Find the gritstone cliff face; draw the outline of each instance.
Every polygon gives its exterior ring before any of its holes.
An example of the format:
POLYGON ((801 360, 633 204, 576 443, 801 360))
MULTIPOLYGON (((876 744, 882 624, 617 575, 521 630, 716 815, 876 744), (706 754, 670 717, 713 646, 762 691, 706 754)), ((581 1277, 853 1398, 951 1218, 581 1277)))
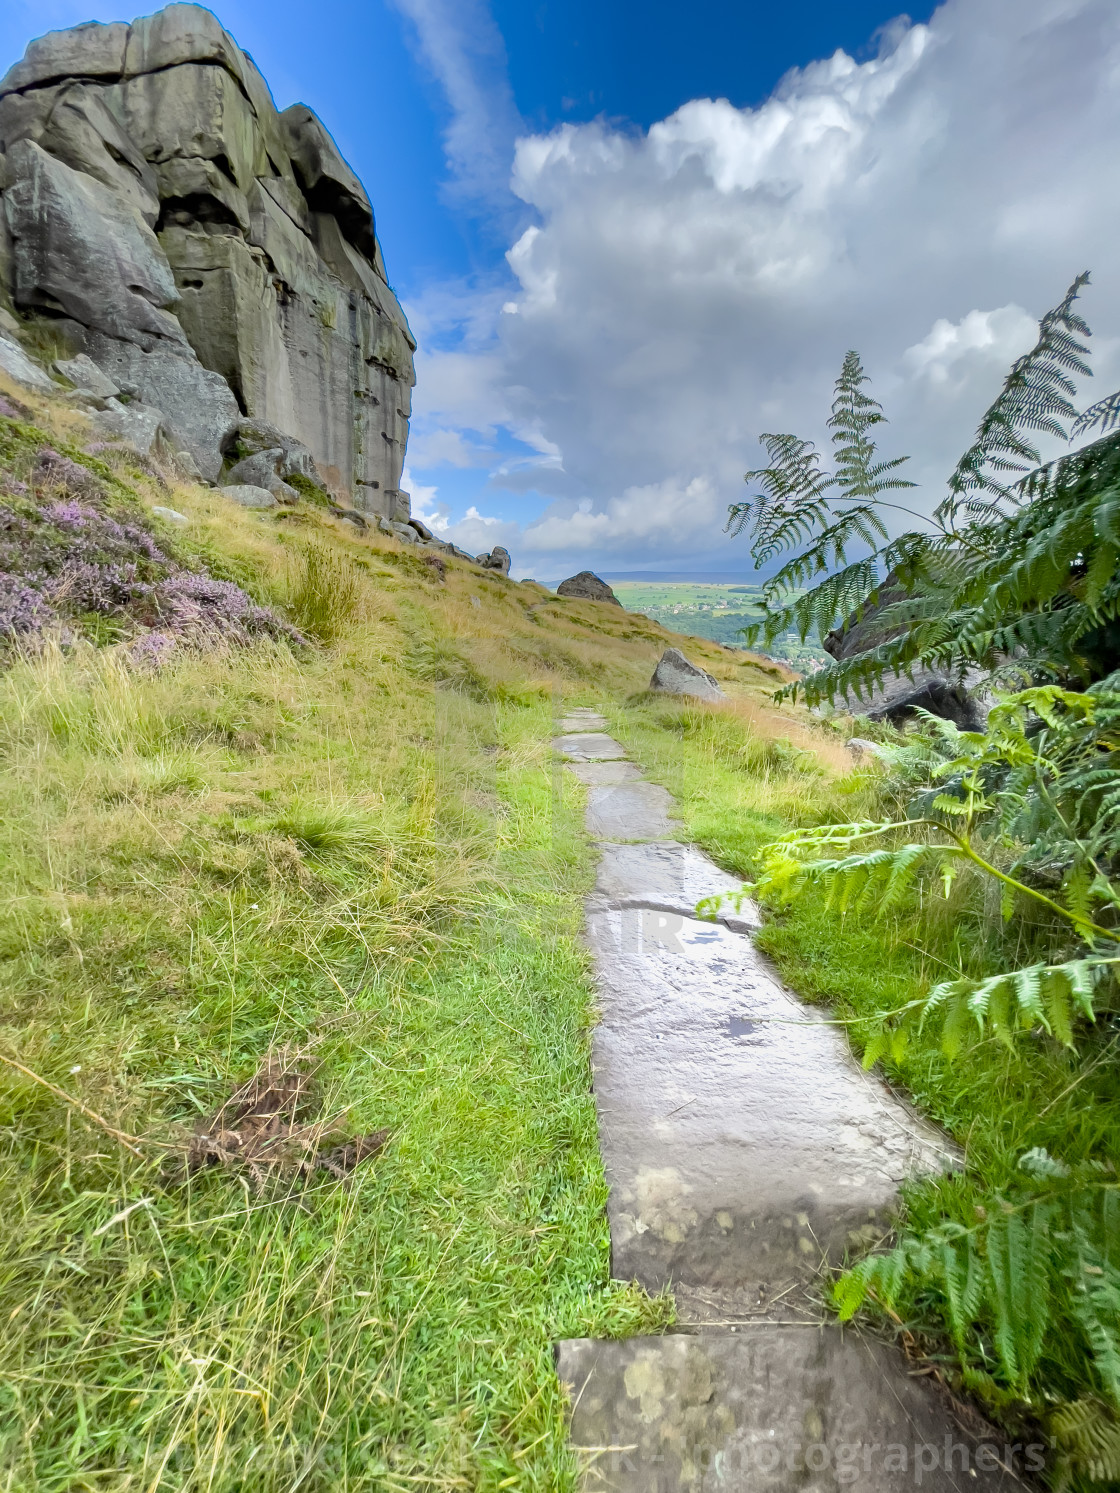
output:
POLYGON ((307 448, 318 470, 309 474, 362 511, 407 520, 409 498, 398 490, 408 429, 415 343, 386 277, 369 200, 320 120, 302 104, 278 112, 262 75, 208 10, 176 3, 133 24, 87 24, 38 38, 0 83, 0 296, 19 311, 44 316, 72 353, 86 353, 132 401, 132 417, 149 407, 210 481, 239 457, 259 451, 270 426, 307 448))

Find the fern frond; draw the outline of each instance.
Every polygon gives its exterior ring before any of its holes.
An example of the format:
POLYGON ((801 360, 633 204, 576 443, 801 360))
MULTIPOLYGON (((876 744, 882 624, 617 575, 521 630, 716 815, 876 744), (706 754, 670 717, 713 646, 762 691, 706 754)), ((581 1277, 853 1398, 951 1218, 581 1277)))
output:
POLYGON ((1070 374, 1089 375, 1084 338, 1090 335, 1088 326, 1072 307, 1089 276, 1086 272, 1075 279, 1061 302, 1041 318, 1036 345, 1014 364, 999 394, 982 418, 974 440, 949 479, 949 493, 936 512, 950 526, 964 505, 978 497, 987 510, 979 516, 991 519, 1003 513, 1002 503, 1014 500, 1013 490, 1001 479, 1005 474, 1024 471, 1040 462, 1040 455, 1027 433, 1067 439, 1065 422, 1078 419, 1071 397, 1076 389, 1070 374))
POLYGON ((1098 427, 1103 431, 1108 431, 1120 423, 1120 389, 1089 407, 1078 416, 1072 428, 1071 436, 1076 437, 1098 427))

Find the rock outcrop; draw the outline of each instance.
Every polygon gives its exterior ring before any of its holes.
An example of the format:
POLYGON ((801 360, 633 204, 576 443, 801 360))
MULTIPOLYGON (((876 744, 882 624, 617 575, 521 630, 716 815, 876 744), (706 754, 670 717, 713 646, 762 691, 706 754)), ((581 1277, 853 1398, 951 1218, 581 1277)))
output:
MULTIPOLYGON (((965 730, 984 730, 988 710, 966 679, 915 664, 910 674, 893 675, 887 671, 881 683, 858 698, 853 694, 846 697, 845 704, 853 714, 899 724, 921 709, 946 719, 965 730)), ((840 627, 828 633, 822 641, 823 648, 837 661, 843 661, 897 637, 905 629, 886 627, 879 618, 885 607, 904 598, 905 592, 892 572, 879 589, 877 604, 867 602, 840 627)))
POLYGON ((496 546, 491 552, 480 554, 475 557, 475 562, 484 569, 496 571, 503 575, 508 575, 511 567, 511 557, 507 549, 501 546, 496 546))
POLYGON ((649 687, 651 691, 685 695, 706 699, 726 699, 725 694, 714 677, 694 664, 678 649, 670 648, 665 650, 654 671, 649 687))
POLYGON ((557 595, 568 598, 608 602, 621 606, 611 588, 591 571, 584 571, 561 582, 557 588, 557 595))
MULTIPOLYGON (((278 112, 262 75, 210 12, 197 5, 175 4, 133 23, 85 24, 36 39, 0 83, 0 301, 45 320, 71 351, 61 371, 79 387, 89 359, 114 393, 104 393, 106 426, 141 442, 159 427, 211 482, 228 466, 241 467, 232 482, 274 492, 296 474, 392 524, 407 522, 410 503, 400 484, 410 412, 414 341, 386 276, 368 196, 319 119, 302 104, 278 112), (283 439, 253 445, 253 429, 263 423, 283 439)), ((8 341, 1 356, 16 358, 8 341)))

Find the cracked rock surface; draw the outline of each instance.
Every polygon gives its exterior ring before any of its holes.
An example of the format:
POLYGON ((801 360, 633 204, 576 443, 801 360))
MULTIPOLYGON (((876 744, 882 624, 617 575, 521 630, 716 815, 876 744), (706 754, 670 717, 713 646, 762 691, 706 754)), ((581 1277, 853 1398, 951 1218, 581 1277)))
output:
POLYGON ((369 198, 320 120, 301 103, 279 112, 256 65, 206 8, 174 3, 133 23, 87 24, 39 37, 0 82, 0 298, 26 314, 46 317, 74 354, 87 354, 107 378, 159 415, 174 450, 187 450, 204 478, 215 481, 225 461, 252 454, 237 446, 242 419, 268 422, 310 453, 316 468, 302 473, 362 510, 399 522, 408 519, 408 495, 399 491, 413 384, 414 339, 387 280, 369 198))

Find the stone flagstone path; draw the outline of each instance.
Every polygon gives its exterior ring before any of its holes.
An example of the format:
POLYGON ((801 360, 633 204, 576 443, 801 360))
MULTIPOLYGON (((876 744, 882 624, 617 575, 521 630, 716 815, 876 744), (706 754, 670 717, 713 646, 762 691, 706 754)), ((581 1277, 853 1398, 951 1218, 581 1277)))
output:
POLYGON ((597 883, 587 903, 587 936, 595 956, 600 1018, 593 1035, 594 1084, 607 1180, 613 1276, 674 1291, 681 1326, 664 1337, 608 1342, 573 1340, 558 1344, 558 1372, 571 1391, 573 1445, 585 1458, 588 1493, 750 1493, 761 1488, 819 1493, 837 1488, 954 1490, 1022 1487, 1003 1444, 975 1441, 926 1377, 912 1377, 902 1353, 827 1319, 818 1304, 821 1267, 841 1260, 845 1247, 880 1237, 902 1180, 958 1161, 948 1141, 854 1060, 841 1031, 783 989, 750 941, 757 914, 727 909, 716 924, 695 919, 696 901, 739 885, 698 850, 675 839, 671 795, 642 776, 596 712, 579 709, 562 719, 553 745, 588 789, 587 826, 601 843, 597 883))

